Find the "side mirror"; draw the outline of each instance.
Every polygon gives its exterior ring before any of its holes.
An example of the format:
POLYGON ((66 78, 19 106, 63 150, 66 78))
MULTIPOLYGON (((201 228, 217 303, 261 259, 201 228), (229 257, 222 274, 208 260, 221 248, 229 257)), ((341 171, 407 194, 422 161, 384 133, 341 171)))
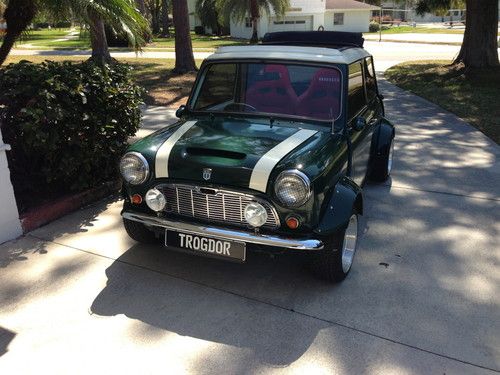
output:
POLYGON ((385 97, 383 96, 385 95, 379 94, 379 96, 380 100, 384 100, 385 97))
POLYGON ((177 118, 181 118, 185 112, 186 111, 186 107, 185 105, 181 105, 177 110, 175 114, 177 118))
POLYGON ((366 127, 367 123, 365 118, 361 116, 357 117, 353 126, 353 129, 356 131, 360 131, 366 127))

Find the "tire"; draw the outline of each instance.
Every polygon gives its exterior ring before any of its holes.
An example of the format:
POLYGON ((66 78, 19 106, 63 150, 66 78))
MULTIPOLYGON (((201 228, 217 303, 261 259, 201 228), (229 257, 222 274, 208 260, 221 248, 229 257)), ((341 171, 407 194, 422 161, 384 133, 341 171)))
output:
POLYGON ((370 177, 371 180, 377 182, 385 182, 388 178, 392 170, 394 149, 394 140, 392 140, 389 148, 389 152, 385 155, 377 156, 372 161, 370 177))
POLYGON ((346 228, 337 235, 333 237, 331 242, 327 249, 318 254, 314 255, 310 263, 310 268, 312 272, 317 278, 330 282, 342 282, 347 276, 351 269, 357 245, 358 233, 358 217, 357 213, 353 212, 346 228))
POLYGON ((123 219, 123 223, 126 231, 130 238, 140 243, 151 244, 158 243, 158 239, 153 231, 149 230, 145 225, 138 222, 126 219, 123 219))

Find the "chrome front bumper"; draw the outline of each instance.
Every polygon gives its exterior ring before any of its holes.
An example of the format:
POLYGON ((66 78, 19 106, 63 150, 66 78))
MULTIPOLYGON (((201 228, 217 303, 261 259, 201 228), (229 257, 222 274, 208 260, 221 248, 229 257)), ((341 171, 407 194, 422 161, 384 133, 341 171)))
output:
POLYGON ((194 224, 137 213, 126 212, 122 212, 123 218, 145 224, 151 226, 162 227, 166 229, 179 231, 202 236, 215 237, 220 239, 224 239, 254 244, 291 249, 295 250, 314 251, 322 250, 324 245, 322 241, 315 239, 301 239, 287 238, 261 234, 252 233, 231 229, 225 229, 198 224, 194 224))

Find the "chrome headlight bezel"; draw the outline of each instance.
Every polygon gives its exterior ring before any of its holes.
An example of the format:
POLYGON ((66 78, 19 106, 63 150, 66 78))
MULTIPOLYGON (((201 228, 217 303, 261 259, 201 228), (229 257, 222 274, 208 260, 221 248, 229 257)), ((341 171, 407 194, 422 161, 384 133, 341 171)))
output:
POLYGON ((120 160, 120 166, 119 164, 120 173, 125 182, 131 185, 139 185, 145 182, 148 178, 150 174, 149 164, 143 155, 137 152, 128 152, 124 154, 120 160), (127 157, 132 157, 136 159, 136 160, 140 162, 140 169, 143 174, 142 178, 138 179, 131 179, 130 176, 125 175, 124 170, 122 164, 127 157))
POLYGON ((310 197, 312 192, 311 185, 309 178, 302 172, 298 170, 294 169, 295 170, 286 170, 280 173, 277 178, 274 185, 274 194, 276 198, 280 203, 283 207, 292 208, 296 208, 304 205, 308 201, 310 197), (289 178, 291 177, 302 183, 305 193, 294 201, 285 201, 283 198, 283 192, 280 190, 283 189, 282 183, 284 178, 289 178))

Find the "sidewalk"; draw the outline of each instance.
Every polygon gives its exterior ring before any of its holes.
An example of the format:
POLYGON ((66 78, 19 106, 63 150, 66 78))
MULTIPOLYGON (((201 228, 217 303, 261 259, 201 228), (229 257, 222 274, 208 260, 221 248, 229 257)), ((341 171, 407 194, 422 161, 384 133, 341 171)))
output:
MULTIPOLYGON (((463 40, 463 34, 438 34, 412 33, 390 34, 386 34, 382 33, 382 41, 389 42, 398 42, 421 43, 435 44, 437 43, 455 45, 461 45, 463 40)), ((379 33, 366 33, 362 35, 366 40, 370 40, 379 41, 379 33)))

